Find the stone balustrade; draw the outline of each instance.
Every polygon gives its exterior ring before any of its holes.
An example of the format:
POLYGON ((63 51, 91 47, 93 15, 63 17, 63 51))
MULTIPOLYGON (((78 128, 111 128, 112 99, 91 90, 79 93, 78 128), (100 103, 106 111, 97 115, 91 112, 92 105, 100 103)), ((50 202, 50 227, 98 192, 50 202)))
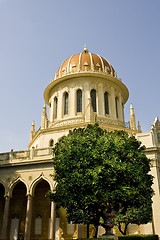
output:
POLYGON ((39 160, 44 159, 44 155, 46 159, 51 159, 52 157, 52 148, 41 148, 37 149, 33 148, 31 150, 17 151, 10 150, 12 152, 0 153, 0 167, 4 165, 5 164, 17 162, 22 162, 26 161, 39 160))

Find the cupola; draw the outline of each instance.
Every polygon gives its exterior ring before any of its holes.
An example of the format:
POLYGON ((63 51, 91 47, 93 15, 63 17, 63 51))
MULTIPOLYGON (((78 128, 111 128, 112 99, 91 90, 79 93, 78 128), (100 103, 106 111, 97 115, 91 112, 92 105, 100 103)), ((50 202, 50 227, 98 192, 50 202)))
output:
POLYGON ((113 77, 117 77, 116 73, 114 69, 110 63, 104 58, 98 55, 99 54, 90 53, 85 45, 84 49, 83 49, 82 53, 81 53, 74 55, 73 55, 65 60, 61 65, 57 71, 55 75, 55 79, 57 79, 66 75, 67 75, 79 72, 87 72, 85 71, 93 72, 97 72, 102 73, 107 75, 111 75, 113 77))

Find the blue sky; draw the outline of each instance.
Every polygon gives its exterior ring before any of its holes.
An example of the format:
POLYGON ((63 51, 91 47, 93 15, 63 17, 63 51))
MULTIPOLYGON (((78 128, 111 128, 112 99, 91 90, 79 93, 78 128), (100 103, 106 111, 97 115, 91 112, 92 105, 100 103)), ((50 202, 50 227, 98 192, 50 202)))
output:
POLYGON ((42 110, 44 102, 43 97, 43 93, 58 68, 64 60, 74 54, 80 53, 83 49, 85 44, 90 52, 98 54, 107 59, 114 67, 118 75, 129 89, 130 96, 128 101, 125 106, 125 121, 129 121, 129 106, 132 101, 134 107, 137 121, 139 120, 143 131, 150 131, 150 126, 156 116, 160 117, 160 109, 159 105, 160 101, 160 79, 159 75, 160 65, 160 0, 82 0, 80 1, 66 0, 0 0, 0 107, 0 153, 12 150, 22 150, 26 149, 29 142, 30 132, 32 121, 35 120, 37 130, 40 125, 42 110))

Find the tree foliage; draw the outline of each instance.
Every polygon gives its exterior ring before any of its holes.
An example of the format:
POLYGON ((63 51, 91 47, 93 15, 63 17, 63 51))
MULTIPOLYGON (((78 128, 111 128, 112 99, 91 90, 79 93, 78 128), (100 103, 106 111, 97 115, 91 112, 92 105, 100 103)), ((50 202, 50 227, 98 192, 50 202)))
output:
POLYGON ((56 188, 54 193, 50 193, 50 198, 66 209, 68 221, 72 221, 76 223, 94 224, 97 230, 100 218, 104 216, 103 212, 108 210, 108 206, 114 208, 116 215, 113 222, 118 226, 123 235, 127 232, 122 230, 121 223, 125 224, 127 229, 128 223, 134 223, 139 224, 151 221, 151 199, 153 192, 151 188, 152 182, 152 177, 149 173, 150 169, 150 161, 143 152, 144 148, 136 139, 134 136, 128 136, 127 132, 121 131, 108 132, 96 125, 89 125, 85 128, 79 128, 69 132, 68 136, 63 136, 55 146, 54 150, 54 179, 57 183, 56 188))

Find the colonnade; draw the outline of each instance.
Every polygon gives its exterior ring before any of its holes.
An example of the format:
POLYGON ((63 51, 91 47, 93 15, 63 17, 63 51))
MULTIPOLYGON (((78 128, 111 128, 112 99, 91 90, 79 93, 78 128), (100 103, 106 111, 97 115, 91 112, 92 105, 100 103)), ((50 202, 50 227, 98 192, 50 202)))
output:
MULTIPOLYGON (((33 226, 32 210, 33 212, 33 203, 34 195, 28 194, 27 197, 27 202, 26 206, 23 207, 26 208, 25 224, 24 231, 24 240, 26 240, 30 239, 31 229, 32 224, 33 226)), ((7 195, 5 197, 4 195, 5 201, 3 216, 2 224, 1 237, 2 239, 6 239, 9 237, 7 236, 9 233, 8 229, 9 227, 9 221, 12 219, 9 219, 10 213, 11 197, 7 195)), ((49 222, 49 217, 48 215, 49 227, 49 234, 48 238, 52 240, 55 238, 55 226, 56 220, 55 203, 53 202, 51 202, 50 211, 50 220, 49 222)), ((11 229, 10 230, 11 232, 11 229)))

